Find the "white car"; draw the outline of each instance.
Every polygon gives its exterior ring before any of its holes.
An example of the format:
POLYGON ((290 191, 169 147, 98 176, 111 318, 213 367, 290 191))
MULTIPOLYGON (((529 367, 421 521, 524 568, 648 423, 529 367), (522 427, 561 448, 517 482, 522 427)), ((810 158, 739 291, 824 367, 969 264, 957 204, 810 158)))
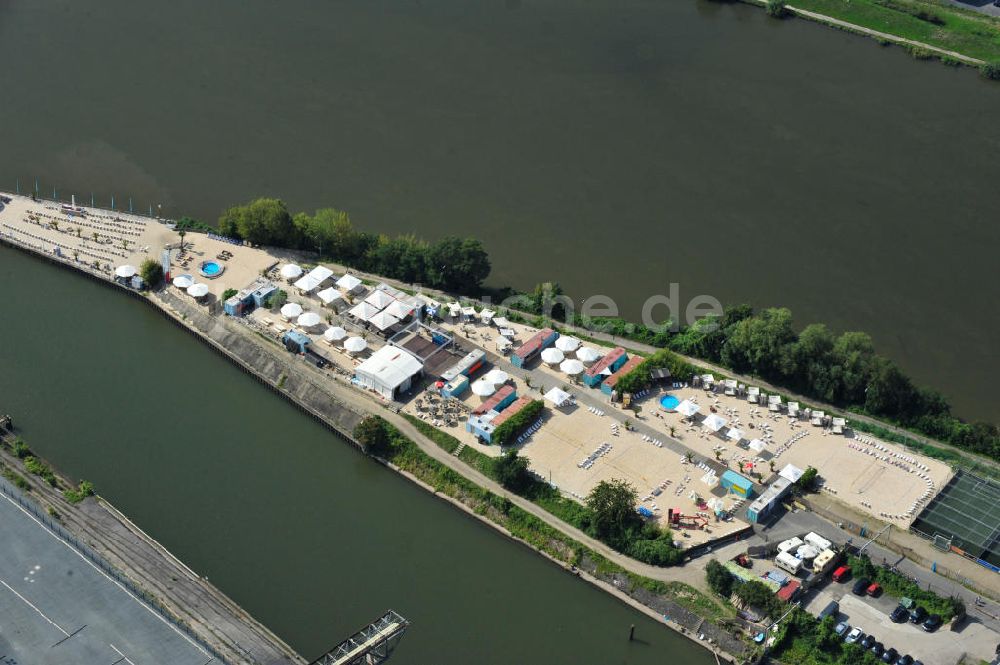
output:
POLYGON ((861 640, 864 636, 863 631, 859 628, 855 627, 849 632, 845 638, 845 642, 848 644, 852 644, 857 642, 861 640))

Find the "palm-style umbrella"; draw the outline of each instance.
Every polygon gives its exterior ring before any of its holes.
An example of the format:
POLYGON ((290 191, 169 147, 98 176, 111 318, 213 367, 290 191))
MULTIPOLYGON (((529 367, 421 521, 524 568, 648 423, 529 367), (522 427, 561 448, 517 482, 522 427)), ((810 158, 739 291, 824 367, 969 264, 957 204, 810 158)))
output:
POLYGON ((303 310, 300 304, 294 303, 287 303, 282 306, 280 312, 283 317, 288 320, 295 318, 302 314, 303 310))

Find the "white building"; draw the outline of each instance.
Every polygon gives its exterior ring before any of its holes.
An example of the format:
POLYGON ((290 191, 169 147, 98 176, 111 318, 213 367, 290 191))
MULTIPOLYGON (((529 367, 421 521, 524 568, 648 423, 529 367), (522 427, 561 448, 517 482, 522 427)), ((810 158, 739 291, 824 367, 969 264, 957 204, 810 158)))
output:
POLYGON ((389 400, 394 399, 399 392, 408 390, 412 384, 413 378, 421 374, 424 365, 416 358, 405 350, 388 345, 381 348, 362 363, 355 370, 355 377, 363 387, 373 390, 389 400))

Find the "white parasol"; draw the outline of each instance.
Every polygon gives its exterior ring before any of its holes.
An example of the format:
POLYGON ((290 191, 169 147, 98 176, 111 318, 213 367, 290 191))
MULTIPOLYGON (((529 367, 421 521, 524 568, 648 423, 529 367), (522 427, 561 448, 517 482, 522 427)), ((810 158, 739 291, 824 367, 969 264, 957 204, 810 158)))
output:
POLYGON ((344 339, 347 335, 347 331, 341 327, 335 326, 327 329, 324 333, 324 338, 329 342, 338 341, 344 339))
POLYGON ((294 279, 300 277, 303 273, 303 269, 299 266, 295 264, 285 264, 280 270, 280 275, 286 279, 294 279))
POLYGON ((555 342, 555 347, 559 350, 564 352, 571 352, 576 350, 581 344, 580 340, 576 338, 567 336, 560 336, 555 342))
POLYGON ((485 380, 495 385, 506 383, 509 379, 509 374, 506 372, 498 368, 493 368, 482 378, 485 380))
POLYGON ((322 320, 319 314, 312 312, 305 312, 298 317, 297 321, 298 325, 308 328, 319 324, 322 320))
POLYGON ((566 359, 560 365, 560 370, 569 375, 577 375, 584 371, 584 364, 579 359, 566 359))
POLYGON ((554 348, 546 348, 541 353, 541 358, 546 364, 555 365, 563 361, 565 357, 561 350, 554 348))
POLYGON ((208 286, 205 284, 193 284, 187 288, 187 293, 191 296, 197 298, 205 297, 208 293, 208 286))
POLYGON ((122 278, 129 278, 135 276, 137 273, 137 269, 133 266, 127 264, 117 267, 115 271, 116 276, 122 278))
POLYGON ((482 398, 488 397, 495 393, 497 387, 492 383, 483 379, 479 379, 472 384, 471 389, 474 394, 482 398))
POLYGON ((344 343, 344 348, 351 353, 359 353, 367 347, 367 343, 363 338, 357 337, 348 337, 344 343))
POLYGON ((280 311, 282 316, 287 319, 291 319, 297 317, 302 314, 303 310, 300 304, 294 303, 287 303, 282 306, 280 311))

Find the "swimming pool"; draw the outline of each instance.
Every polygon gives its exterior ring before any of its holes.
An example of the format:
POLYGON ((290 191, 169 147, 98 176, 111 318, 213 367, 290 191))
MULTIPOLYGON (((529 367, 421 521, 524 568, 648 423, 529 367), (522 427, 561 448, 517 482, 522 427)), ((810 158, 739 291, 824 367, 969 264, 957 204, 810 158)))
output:
POLYGON ((210 278, 215 278, 222 274, 224 270, 224 266, 215 261, 203 261, 200 266, 200 272, 203 277, 210 278))
POLYGON ((663 408, 669 410, 673 410, 677 407, 680 402, 678 398, 670 394, 666 394, 660 399, 660 403, 663 408))

